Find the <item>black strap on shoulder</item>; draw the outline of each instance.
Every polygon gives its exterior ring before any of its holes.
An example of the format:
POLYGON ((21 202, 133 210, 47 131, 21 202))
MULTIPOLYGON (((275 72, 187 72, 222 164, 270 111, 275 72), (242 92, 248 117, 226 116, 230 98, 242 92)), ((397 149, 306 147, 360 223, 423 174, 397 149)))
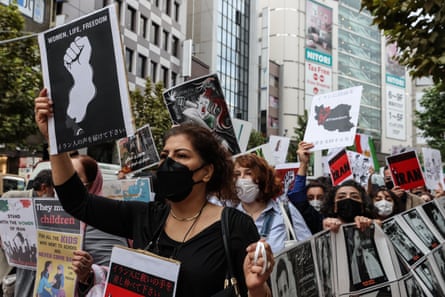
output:
POLYGON ((232 259, 230 251, 229 238, 230 240, 229 217, 229 212, 228 207, 224 207, 222 213, 221 220, 222 234, 225 252, 226 257, 227 261, 227 274, 225 284, 225 288, 230 285, 234 288, 236 296, 239 296, 239 291, 237 281, 234 272, 232 264, 232 259))

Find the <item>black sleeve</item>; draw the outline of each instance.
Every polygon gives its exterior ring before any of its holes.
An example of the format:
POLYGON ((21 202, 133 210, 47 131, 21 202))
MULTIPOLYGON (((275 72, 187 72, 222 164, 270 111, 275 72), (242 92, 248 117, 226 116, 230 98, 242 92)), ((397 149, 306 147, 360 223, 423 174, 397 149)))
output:
POLYGON ((133 229, 136 219, 144 216, 148 218, 147 209, 147 203, 136 202, 134 203, 129 203, 125 201, 120 201, 89 194, 76 173, 72 177, 63 184, 55 187, 59 199, 65 211, 74 217, 88 224, 105 232, 126 238, 133 239, 134 229, 133 229))
POLYGON ((309 204, 308 200, 296 203, 293 203, 295 207, 296 207, 303 217, 306 223, 312 234, 315 234, 323 230, 322 221, 323 223, 323 216, 309 204))

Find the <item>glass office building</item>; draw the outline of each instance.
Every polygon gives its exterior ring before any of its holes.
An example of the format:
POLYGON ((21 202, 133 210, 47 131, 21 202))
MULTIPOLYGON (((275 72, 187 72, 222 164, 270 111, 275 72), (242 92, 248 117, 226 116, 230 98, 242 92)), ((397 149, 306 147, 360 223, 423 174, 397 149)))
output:
POLYGON ((381 89, 382 81, 381 67, 382 63, 381 58, 381 34, 376 26, 371 26, 372 20, 368 11, 363 11, 359 13, 361 7, 360 1, 352 0, 339 0, 338 33, 338 89, 342 89, 359 85, 363 85, 363 92, 360 111, 358 127, 358 132, 371 135, 376 139, 380 139, 382 128, 381 124, 382 110, 381 89))

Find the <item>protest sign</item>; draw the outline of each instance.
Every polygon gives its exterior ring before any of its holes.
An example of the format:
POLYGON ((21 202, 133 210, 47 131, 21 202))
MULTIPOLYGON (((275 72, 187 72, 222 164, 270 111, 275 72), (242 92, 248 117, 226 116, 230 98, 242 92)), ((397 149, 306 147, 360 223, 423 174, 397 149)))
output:
POLYGON ((264 159, 268 162, 269 165, 273 166, 275 165, 273 156, 272 151, 269 144, 267 143, 250 149, 243 153, 238 154, 233 156, 232 159, 235 160, 237 156, 248 154, 255 154, 260 157, 264 159))
POLYGON ((139 201, 143 202, 154 201, 151 196, 151 187, 150 178, 139 178, 126 179, 114 180, 110 180, 104 181, 102 190, 102 194, 106 197, 113 199, 128 201, 139 201))
POLYGON ((270 135, 269 138, 269 142, 274 160, 274 164, 281 164, 286 162, 286 159, 290 142, 290 138, 288 137, 284 137, 280 136, 270 135))
POLYGON ((105 287, 104 296, 126 296, 130 297, 147 296, 162 296, 164 297, 175 296, 179 272, 180 264, 178 261, 161 257, 157 255, 144 251, 115 246, 112 251, 108 275, 105 287))
POLYGON ((241 152, 245 152, 247 148, 248 143, 252 129, 252 123, 235 118, 232 120, 236 137, 237 137, 238 142, 241 152))
POLYGON ((399 186, 403 189, 407 190, 421 186, 425 186, 425 182, 420 164, 415 151, 410 151, 386 157, 386 163, 387 163, 391 173, 392 179, 395 185, 399 186))
POLYGON ((372 166, 372 162, 371 158, 359 153, 347 150, 348 159, 350 164, 353 175, 354 180, 358 183, 365 188, 367 188, 370 174, 370 169, 372 166))
POLYGON ((72 267, 72 263, 73 251, 82 249, 83 238, 80 221, 65 212, 58 199, 43 199, 33 198, 37 231, 37 249, 38 253, 37 266, 37 275, 34 287, 34 296, 43 296, 43 292, 38 291, 43 290, 52 295, 58 296, 63 293, 67 296, 74 296, 76 285, 76 275, 72 267), (48 282, 59 285, 54 285, 48 289, 44 284, 48 282))
POLYGON ((185 82, 167 90, 162 94, 173 121, 173 124, 180 124, 189 121, 195 122, 208 129, 228 148, 233 156, 241 152, 237 139, 230 115, 217 74, 211 74, 191 80, 185 82))
POLYGON ((422 148, 423 161, 424 167, 424 172, 426 187, 431 190, 435 190, 438 188, 440 183, 445 190, 443 170, 442 165, 441 154, 439 150, 430 148, 422 148))
POLYGON ((314 96, 310 110, 308 114, 308 121, 304 137, 304 141, 314 143, 313 151, 318 150, 341 147, 345 147, 353 145, 357 126, 362 90, 362 86, 358 86, 329 93, 326 93, 314 96))
POLYGON ((332 183, 334 186, 338 185, 344 181, 348 179, 352 179, 353 175, 346 150, 344 149, 331 157, 328 161, 332 183))
POLYGON ((278 164, 275 166, 275 170, 277 178, 279 178, 280 181, 282 186, 282 191, 280 195, 284 193, 285 194, 287 194, 288 190, 294 186, 295 180, 299 167, 300 163, 286 163, 282 164, 278 164))
POLYGON ((137 130, 135 134, 117 141, 120 162, 122 170, 125 174, 131 173, 137 171, 154 166, 160 161, 157 150, 151 131, 150 126, 147 124, 137 130))
POLYGON ((7 258, 9 265, 22 268, 35 270, 37 261, 37 241, 36 228, 32 199, 26 198, 21 199, 13 198, 4 198, 0 200, 0 230, 1 244, 7 258))
POLYGON ((78 149, 92 145, 110 141, 134 134, 133 129, 128 89, 118 20, 115 7, 111 5, 77 19, 69 23, 46 31, 38 35, 44 84, 48 91, 48 95, 54 102, 54 116, 49 119, 49 133, 50 155, 78 149))

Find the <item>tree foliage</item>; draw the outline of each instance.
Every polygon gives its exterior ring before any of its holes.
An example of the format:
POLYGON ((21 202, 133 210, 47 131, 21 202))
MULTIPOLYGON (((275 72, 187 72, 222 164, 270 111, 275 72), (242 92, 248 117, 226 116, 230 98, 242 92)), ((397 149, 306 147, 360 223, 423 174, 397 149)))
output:
MULTIPOLYGON (((18 146, 22 148, 29 148, 29 144, 26 141, 27 137, 37 133, 37 128, 34 121, 33 99, 35 98, 42 84, 40 68, 40 58, 37 43, 37 39, 33 37, 10 42, 0 43, 0 109, 1 113, 0 120, 0 143, 4 143, 8 149, 14 148, 18 146)), ((24 19, 15 5, 4 6, 0 4, 0 42, 20 37, 24 35, 24 19)))
POLYGON ((433 80, 436 84, 443 80, 445 75, 445 6, 442 0, 421 1, 417 0, 362 0, 362 9, 367 9, 371 14, 373 18, 373 24, 378 26, 389 39, 391 43, 395 42, 401 50, 400 54, 395 58, 400 64, 408 67, 412 76, 415 77, 431 76, 433 80))
POLYGON ((172 122, 167 108, 164 102, 162 94, 163 92, 163 86, 162 82, 155 83, 154 85, 149 77, 146 78, 145 90, 142 92, 138 89, 130 93, 132 109, 136 128, 139 128, 149 123, 158 151, 161 151, 163 147, 163 137, 165 132, 171 128, 172 122))
POLYGON ((445 92, 441 91, 444 88, 440 86, 427 89, 420 101, 420 105, 425 109, 422 111, 415 111, 416 118, 415 125, 422 130, 422 136, 426 138, 428 145, 432 148, 440 150, 443 157, 445 154, 445 117, 443 116, 445 113, 445 92))
POLYGON ((305 110, 303 115, 298 115, 297 118, 297 127, 294 127, 294 135, 291 139, 291 140, 288 151, 287 158, 287 162, 298 162, 298 160, 296 152, 298 148, 298 143, 303 140, 308 120, 308 115, 307 110, 305 110))
POLYGON ((265 138, 261 132, 254 129, 252 129, 251 134, 250 133, 248 144, 246 149, 249 150, 253 148, 257 147, 266 143, 267 141, 266 136, 265 138))

